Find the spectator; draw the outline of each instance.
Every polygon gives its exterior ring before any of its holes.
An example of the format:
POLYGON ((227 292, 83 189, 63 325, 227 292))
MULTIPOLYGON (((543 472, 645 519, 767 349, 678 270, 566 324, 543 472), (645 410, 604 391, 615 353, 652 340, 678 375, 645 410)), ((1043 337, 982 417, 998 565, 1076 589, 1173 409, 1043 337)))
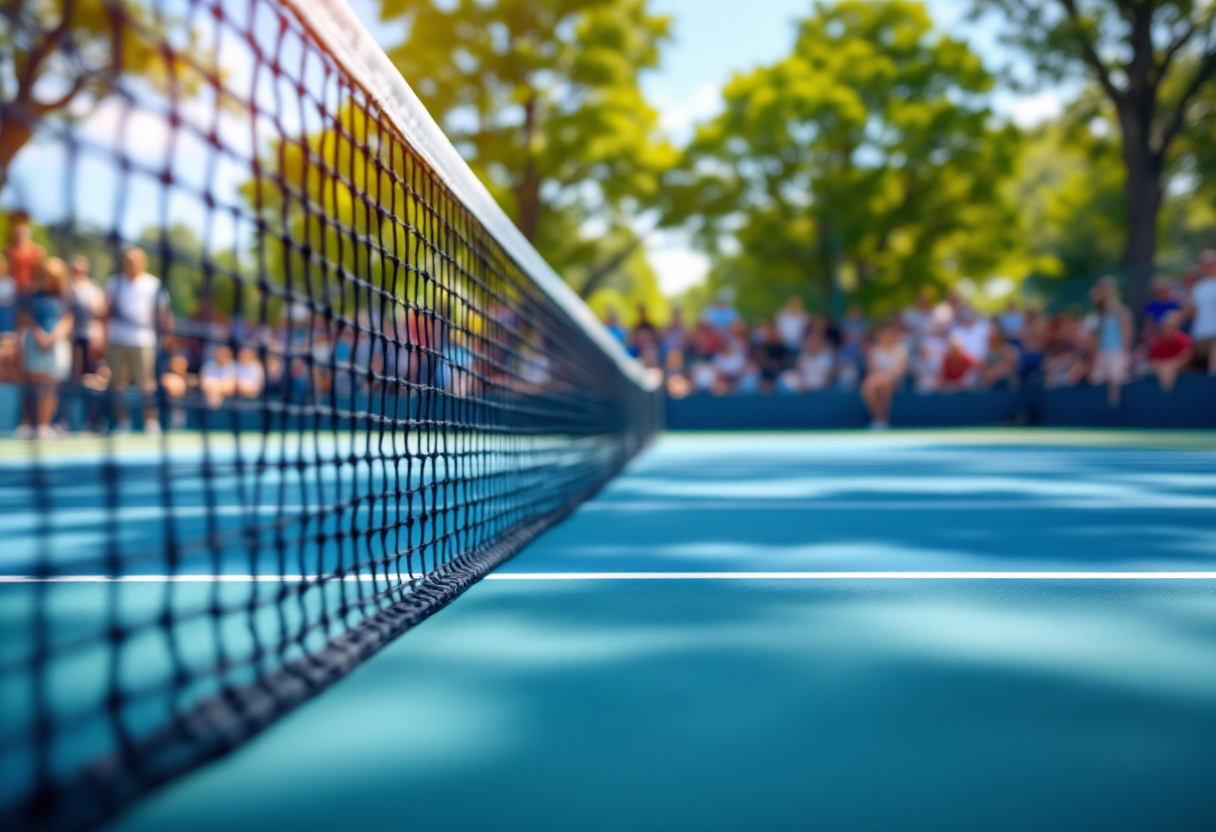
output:
POLYGON ((5 250, 4 254, 7 261, 10 275, 15 283, 19 294, 24 294, 31 291, 39 267, 46 256, 46 250, 32 241, 32 230, 27 217, 19 214, 13 216, 8 245, 5 250))
POLYGON ((659 339, 658 330, 650 320, 645 306, 639 306, 637 321, 633 328, 630 338, 635 351, 639 353, 649 348, 657 347, 659 339))
POLYGON ((1108 403, 1112 408, 1120 404, 1122 386, 1128 378, 1133 330, 1130 312, 1120 300, 1117 285, 1113 278, 1103 278, 1095 289, 1093 296, 1096 306, 1096 312, 1089 323, 1094 341, 1094 360, 1090 375, 1090 384, 1106 384, 1108 391, 1108 403))
POLYGON ((919 294, 915 305, 905 310, 902 316, 902 322, 909 334, 913 344, 918 344, 930 336, 936 321, 934 298, 928 290, 923 290, 919 294))
POLYGON ((702 313, 702 320, 714 329, 721 333, 727 333, 738 319, 738 313, 731 305, 731 294, 724 290, 718 294, 713 305, 702 313))
POLYGON ((916 391, 925 394, 937 392, 942 385, 943 362, 950 347, 946 336, 947 326, 943 321, 935 319, 926 337, 917 344, 913 368, 914 382, 916 391))
POLYGON ((168 296, 158 278, 146 271, 146 256, 140 248, 132 247, 123 252, 121 273, 110 280, 106 290, 107 331, 107 362, 111 375, 111 389, 116 396, 115 409, 117 416, 116 434, 130 433, 130 418, 119 396, 133 382, 144 398, 145 432, 159 434, 160 426, 152 396, 156 389, 156 363, 160 337, 172 334, 172 319, 169 314, 168 296))
POLYGON ((1012 299, 1007 302, 1006 310, 998 317, 998 325, 1006 340, 1016 346, 1020 345, 1026 323, 1026 316, 1016 299, 1012 299))
POLYGON ((74 321, 74 327, 72 343, 73 353, 73 378, 79 381, 85 374, 93 372, 92 361, 92 350, 93 324, 105 311, 105 295, 90 279, 89 262, 85 257, 77 256, 71 260, 70 305, 74 321))
POLYGON ((1145 319, 1151 325, 1154 334, 1165 316, 1176 310, 1180 309, 1180 304, 1171 283, 1164 276, 1158 276, 1153 279, 1151 290, 1151 297, 1145 308, 1145 319))
POLYGON ((1035 308, 1026 309, 1020 347, 1021 359, 1020 374, 1023 381, 1039 374, 1041 370, 1048 337, 1047 321, 1035 308))
POLYGON ((41 261, 29 291, 23 301, 19 327, 25 336, 22 348, 23 364, 27 385, 24 396, 23 421, 17 433, 19 437, 52 438, 56 435, 50 424, 58 405, 58 386, 69 378, 72 366, 70 339, 74 324, 67 297, 67 270, 61 259, 48 258, 41 261))
POLYGON ((620 320, 618 313, 614 309, 610 309, 605 313, 604 320, 604 324, 610 333, 623 345, 628 341, 628 333, 620 320))
POLYGON ((237 369, 231 348, 227 346, 219 346, 215 351, 214 357, 203 364, 199 377, 199 386, 205 403, 212 410, 218 410, 227 398, 235 397, 237 390, 237 369))
POLYGON ((724 383, 729 391, 734 391, 739 381, 748 370, 748 356, 741 346, 734 339, 727 339, 723 347, 713 358, 713 366, 717 373, 719 381, 724 383))
POLYGON ((10 275, 7 260, 4 256, 0 253, 0 340, 10 336, 15 332, 17 322, 18 300, 19 295, 16 282, 10 275))
POLYGON ((707 360, 693 363, 690 373, 690 379, 693 390, 699 393, 714 393, 718 391, 719 383, 718 373, 713 363, 707 360))
POLYGON ((1202 275, 1191 291, 1187 308, 1187 314, 1191 320, 1190 335, 1194 343, 1195 359, 1200 369, 1206 368, 1210 375, 1216 376, 1216 251, 1206 250, 1199 256, 1202 275))
POLYGON ((871 428, 880 430, 888 427, 894 395, 898 389, 908 369, 908 353, 899 330, 895 325, 888 323, 879 330, 876 342, 870 350, 867 373, 862 385, 861 394, 872 419, 871 428))
POLYGON ((977 366, 986 361, 991 324, 988 320, 980 317, 970 305, 964 304, 959 306, 956 312, 956 320, 950 334, 950 338, 957 341, 959 348, 969 356, 977 366))
POLYGON ((980 374, 980 385, 986 389, 1017 389, 1020 385, 1020 353, 1016 346, 1008 339, 1002 327, 991 327, 986 358, 980 374))
POLYGON ((974 388, 976 379, 976 372, 979 362, 970 354, 966 351, 958 337, 950 337, 947 342, 947 348, 942 360, 940 389, 945 392, 954 392, 974 388))
POLYGON ((766 393, 772 393, 780 376, 792 365, 792 355, 794 351, 787 347, 777 326, 773 324, 765 324, 761 329, 761 339, 756 351, 756 359, 761 390, 766 393))
POLYGON ((796 353, 804 341, 811 320, 805 311, 801 298, 791 297, 787 302, 785 306, 777 315, 774 322, 780 339, 790 353, 796 353))
POLYGON ((261 396, 265 388, 265 374, 264 369, 256 351, 251 347, 246 346, 241 348, 238 352, 235 374, 235 388, 237 396, 247 399, 255 399, 261 396))
POLYGON ((1178 376, 1194 359, 1193 339, 1181 330, 1182 315, 1179 311, 1171 311, 1163 318, 1159 332, 1149 343, 1148 358, 1151 369, 1156 376, 1162 389, 1166 392, 1172 392, 1176 384, 1178 376))
POLYGON ((667 327, 663 330, 660 340, 660 348, 664 359, 673 352, 683 353, 688 350, 689 333, 683 319, 682 308, 674 307, 671 314, 671 319, 667 327))
POLYGON ((832 384, 835 367, 835 355, 821 328, 813 326, 803 344, 802 350, 796 361, 794 368, 783 374, 782 382, 789 391, 797 393, 815 392, 826 390, 832 384))

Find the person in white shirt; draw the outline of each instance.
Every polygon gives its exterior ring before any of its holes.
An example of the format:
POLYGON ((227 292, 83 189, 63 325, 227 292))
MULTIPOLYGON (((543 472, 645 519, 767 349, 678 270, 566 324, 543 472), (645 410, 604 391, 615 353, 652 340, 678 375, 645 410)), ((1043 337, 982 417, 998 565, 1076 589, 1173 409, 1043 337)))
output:
POLYGON ((814 392, 827 389, 832 383, 835 367, 835 357, 834 352, 820 329, 814 328, 806 337, 795 367, 784 374, 783 379, 785 386, 794 392, 814 392))
POLYGON ((1192 289, 1186 307, 1186 313, 1191 322, 1190 334, 1193 341, 1196 360, 1201 366, 1206 365, 1209 375, 1216 376, 1216 251, 1206 250, 1201 254, 1199 259, 1202 276, 1192 289))
POLYGON ((80 379, 87 373, 93 372, 91 357, 94 319, 105 310, 105 298, 103 292, 91 281, 89 261, 80 255, 72 259, 70 267, 71 278, 69 292, 74 321, 73 344, 73 378, 80 379))
MULTIPOLYGON (((172 320, 169 313, 168 296, 160 280, 146 271, 146 254, 140 248, 132 247, 123 252, 122 273, 111 278, 106 289, 107 361, 111 376, 111 389, 117 395, 133 382, 145 397, 145 432, 159 433, 160 425, 152 395, 156 389, 156 357, 160 339, 172 333, 172 320)), ((129 416, 120 399, 116 399, 117 433, 130 432, 129 416)))
POLYGON ((933 296, 926 290, 921 292, 915 305, 905 310, 901 316, 902 321, 910 336, 913 344, 918 344, 929 336, 937 318, 933 296))
POLYGON ((963 305, 958 309, 956 321, 949 334, 949 338, 956 341, 961 349, 965 353, 977 364, 982 364, 987 357, 991 324, 987 319, 979 317, 970 305, 963 305))
POLYGON ((238 388, 238 375, 237 366, 233 360, 232 350, 226 346, 219 346, 215 351, 214 357, 206 362, 200 370, 199 379, 200 390, 208 407, 214 410, 219 408, 226 399, 236 395, 238 388))
POLYGON ((774 322, 778 335, 786 347, 793 352, 797 352, 803 341, 809 326, 810 318, 804 310, 802 299, 793 296, 787 302, 785 306, 776 316, 774 322))
POLYGON ((265 374, 264 369, 256 351, 250 347, 244 347, 239 350, 235 372, 235 382, 236 394, 242 398, 252 399, 260 397, 265 387, 265 374))

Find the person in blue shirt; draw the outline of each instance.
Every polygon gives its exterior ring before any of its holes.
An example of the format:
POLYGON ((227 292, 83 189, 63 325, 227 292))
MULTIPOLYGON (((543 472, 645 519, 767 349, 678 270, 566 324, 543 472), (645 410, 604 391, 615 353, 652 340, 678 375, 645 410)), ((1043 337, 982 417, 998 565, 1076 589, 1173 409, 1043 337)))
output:
POLYGON ((727 333, 732 327, 738 318, 738 313, 730 304, 730 297, 728 293, 724 292, 718 295, 713 305, 702 312, 702 320, 721 333, 727 333))
POLYGON ((1180 309, 1181 305, 1173 287, 1169 280, 1162 276, 1157 276, 1153 281, 1151 291, 1152 295, 1145 307, 1145 319, 1150 323, 1152 331, 1149 336, 1155 335, 1165 317, 1171 313, 1180 309))
POLYGON ((18 326, 23 338, 22 354, 27 383, 23 400, 23 421, 16 434, 21 437, 53 438, 55 433, 50 424, 58 406, 58 386, 69 379, 72 367, 71 339, 74 329, 74 318, 69 308, 67 267, 60 258, 47 258, 40 266, 36 276, 33 291, 23 298, 18 318, 18 326))

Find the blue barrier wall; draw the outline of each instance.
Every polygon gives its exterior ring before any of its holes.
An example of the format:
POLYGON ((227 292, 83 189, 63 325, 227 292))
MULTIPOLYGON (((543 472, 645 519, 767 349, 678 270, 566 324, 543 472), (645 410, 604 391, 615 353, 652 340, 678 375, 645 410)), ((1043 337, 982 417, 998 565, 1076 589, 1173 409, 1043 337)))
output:
MULTIPOLYGON (((1216 378, 1195 374, 1183 375, 1176 390, 1167 395, 1154 380, 1147 379, 1125 386, 1121 407, 1112 410, 1107 404, 1105 388, 1087 386, 1057 390, 991 391, 928 395, 901 393, 895 399, 892 422, 895 427, 922 428, 977 427, 1022 424, 1058 427, 1090 427, 1192 429, 1216 428, 1216 378)), ((858 393, 833 391, 806 395, 695 397, 667 400, 667 428, 674 430, 787 430, 864 428, 870 420, 858 393)), ((20 421, 20 389, 13 385, 0 385, 0 437, 10 433, 20 421)), ((64 402, 74 428, 83 422, 83 402, 64 402)), ((240 420, 242 430, 260 430, 261 416, 253 412, 240 420)), ((230 414, 218 418, 214 428, 232 428, 230 414)), ((133 415, 138 426, 140 416, 136 405, 133 415)))
MULTIPOLYGON (((1216 378, 1195 374, 1184 375, 1173 392, 1166 394, 1152 378, 1125 385, 1121 406, 1110 409, 1104 386, 1046 390, 1035 386, 1021 391, 985 391, 928 395, 901 393, 896 396, 891 423, 896 427, 919 428, 978 427, 1020 424, 1055 427, 1093 427, 1193 429, 1216 428, 1216 378)), ((667 428, 673 430, 720 430, 853 429, 865 427, 870 422, 859 393, 834 391, 797 396, 738 396, 716 397, 701 395, 667 401, 667 428)))

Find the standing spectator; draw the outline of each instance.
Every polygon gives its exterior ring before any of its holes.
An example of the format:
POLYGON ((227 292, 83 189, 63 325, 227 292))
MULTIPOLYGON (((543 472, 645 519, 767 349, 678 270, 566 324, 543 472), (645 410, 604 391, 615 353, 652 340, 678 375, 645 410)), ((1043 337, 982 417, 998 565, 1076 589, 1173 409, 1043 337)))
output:
POLYGON ((265 374, 264 369, 256 351, 251 347, 246 346, 241 348, 238 353, 235 374, 235 390, 238 397, 249 399, 255 399, 261 396, 265 387, 265 374))
POLYGON ((949 350, 949 344, 946 336, 947 326, 943 321, 935 319, 928 333, 917 345, 912 368, 916 391, 923 394, 937 392, 941 385, 944 358, 949 350))
POLYGON ((1164 392, 1172 392, 1176 384, 1178 376, 1191 362, 1194 357, 1193 343, 1191 337, 1181 331, 1182 316, 1177 310, 1166 315, 1162 321, 1159 333, 1149 341, 1148 361, 1164 392))
POLYGON ((1016 346, 1020 345, 1026 322, 1026 316, 1016 299, 1012 299, 1007 302, 1006 310, 998 317, 998 325, 1006 340, 1012 343, 1016 346))
POLYGON ((31 229, 28 218, 23 215, 13 215, 8 245, 4 251, 10 273, 20 295, 31 291, 39 267, 46 256, 45 249, 33 242, 31 229))
POLYGON ((1117 285, 1112 278, 1105 278, 1095 287, 1094 298, 1097 309, 1091 323, 1094 345, 1094 360, 1090 375, 1090 384, 1106 384, 1108 389, 1108 402, 1111 407, 1116 407, 1120 404, 1122 386, 1127 380, 1130 367, 1130 354, 1133 337, 1133 326, 1130 312, 1120 299, 1117 285))
POLYGON ((0 253, 0 339, 10 336, 16 329, 18 304, 18 291, 16 283, 9 273, 7 259, 0 253))
POLYGON ((1194 343, 1195 359, 1201 369, 1205 367, 1210 375, 1216 376, 1216 251, 1206 250, 1199 256, 1202 275, 1191 291, 1187 308, 1187 313, 1191 322, 1190 335, 1194 343))
POLYGON ((23 421, 17 435, 21 437, 53 438, 56 434, 50 425, 58 404, 57 386, 69 378, 72 366, 70 338, 73 330, 73 321, 67 298, 67 277, 65 264, 59 258, 48 258, 41 262, 30 291, 23 300, 19 326, 24 335, 22 353, 27 385, 24 398, 23 421))
POLYGON ((797 297, 791 297, 780 312, 776 315, 775 324, 780 340, 791 353, 796 353, 803 343, 810 321, 809 317, 804 309, 802 300, 797 297))
POLYGON ((92 347, 92 330, 94 321, 105 312, 105 295, 90 279, 89 262, 85 257, 77 256, 71 260, 70 304, 74 321, 73 344, 73 378, 79 380, 86 374, 94 371, 91 365, 92 347))
POLYGON ((156 366, 159 335, 171 335, 172 327, 167 293, 158 278, 146 272, 146 254, 136 246, 123 251, 122 273, 111 278, 106 288, 107 330, 107 362, 111 375, 111 390, 115 393, 116 433, 130 433, 130 418, 120 396, 132 381, 144 397, 145 432, 159 433, 160 425, 152 395, 157 387, 156 366))
POLYGON ((895 325, 888 323, 879 330, 876 341, 869 352, 868 371, 861 387, 861 394, 872 419, 871 428, 880 430, 888 428, 894 396, 908 369, 908 353, 900 331, 895 325))
POLYGON ((634 326, 628 340, 629 351, 635 358, 640 357, 645 353, 656 351, 658 346, 659 338, 657 329, 650 320, 645 306, 639 306, 637 322, 634 326))
POLYGON ((713 305, 702 313, 702 319, 717 331, 724 334, 728 332, 738 319, 738 313, 731 305, 731 296, 728 291, 724 290, 717 295, 713 305))
POLYGON ((1023 381, 1027 380, 1041 371, 1043 360, 1048 338, 1048 331, 1047 322, 1044 315, 1034 308, 1028 308, 1025 313, 1025 320, 1020 344, 1021 359, 1020 374, 1023 381))

